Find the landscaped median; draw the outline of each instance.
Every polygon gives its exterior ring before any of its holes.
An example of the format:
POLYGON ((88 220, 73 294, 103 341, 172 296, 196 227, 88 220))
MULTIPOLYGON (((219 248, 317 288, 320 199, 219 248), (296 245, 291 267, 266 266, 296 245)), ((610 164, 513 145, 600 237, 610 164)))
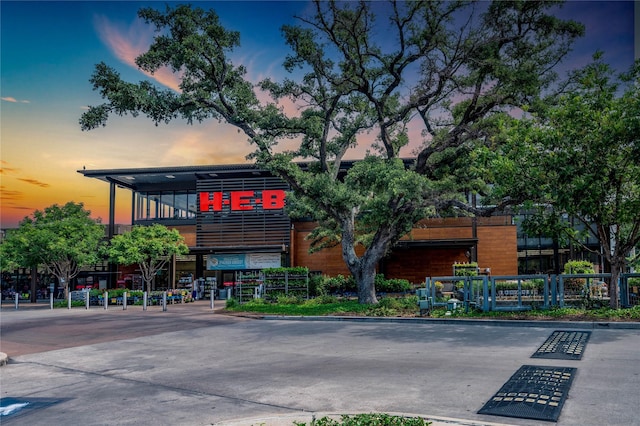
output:
MULTIPOLYGON (((227 300, 226 310, 230 312, 243 313, 254 313, 270 315, 297 316, 358 316, 381 317, 418 317, 419 313, 416 296, 382 297, 379 303, 374 305, 367 305, 359 304, 355 299, 333 296, 321 296, 309 299, 281 298, 272 304, 261 299, 257 299, 241 304, 234 299, 227 300)), ((482 319, 560 321, 583 321, 616 322, 625 321, 640 322, 640 305, 629 308, 615 310, 605 307, 594 309, 568 308, 553 308, 545 310, 532 310, 521 312, 507 312, 495 311, 483 312, 471 309, 467 310, 463 308, 449 310, 445 307, 436 307, 430 311, 429 317, 436 318, 467 318, 482 319)))

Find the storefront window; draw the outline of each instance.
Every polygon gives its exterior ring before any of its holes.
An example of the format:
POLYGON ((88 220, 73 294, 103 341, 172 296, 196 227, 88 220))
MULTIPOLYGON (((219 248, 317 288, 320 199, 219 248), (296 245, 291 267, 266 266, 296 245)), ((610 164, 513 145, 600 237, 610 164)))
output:
POLYGON ((135 216, 136 220, 193 219, 196 217, 196 195, 195 191, 165 191, 161 192, 135 192, 135 216))

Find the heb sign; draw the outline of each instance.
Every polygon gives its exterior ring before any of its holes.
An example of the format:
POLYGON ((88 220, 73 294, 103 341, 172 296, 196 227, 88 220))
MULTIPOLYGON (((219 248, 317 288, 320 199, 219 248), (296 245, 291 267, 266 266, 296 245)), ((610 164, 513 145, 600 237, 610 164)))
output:
POLYGON ((211 192, 199 192, 199 204, 201 213, 231 211, 277 210, 283 209, 285 205, 285 190, 264 190, 260 191, 244 190, 245 191, 211 192))

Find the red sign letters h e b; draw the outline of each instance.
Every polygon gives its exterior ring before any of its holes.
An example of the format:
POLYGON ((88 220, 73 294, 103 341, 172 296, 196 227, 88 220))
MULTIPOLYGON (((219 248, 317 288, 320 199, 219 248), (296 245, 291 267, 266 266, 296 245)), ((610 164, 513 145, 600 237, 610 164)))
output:
POLYGON ((221 212, 224 210, 236 211, 269 210, 274 210, 283 209, 285 205, 285 190, 266 190, 260 191, 246 190, 244 191, 216 192, 200 192, 199 195, 200 212, 221 212))

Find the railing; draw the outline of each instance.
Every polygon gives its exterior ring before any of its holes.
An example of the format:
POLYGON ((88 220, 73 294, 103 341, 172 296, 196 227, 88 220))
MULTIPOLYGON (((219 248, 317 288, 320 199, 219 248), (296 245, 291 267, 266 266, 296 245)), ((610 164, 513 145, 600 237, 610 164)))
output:
MULTIPOLYGON (((595 274, 529 275, 497 276, 455 276, 427 277, 425 281, 425 289, 422 295, 430 300, 430 306, 444 306, 451 307, 452 303, 468 309, 474 307, 483 311, 520 311, 538 308, 546 309, 556 306, 560 307, 590 304, 595 305, 608 305, 611 273, 595 274)), ((621 274, 618 284, 618 295, 621 308, 640 304, 640 283, 630 282, 631 278, 640 278, 640 273, 621 274)))

